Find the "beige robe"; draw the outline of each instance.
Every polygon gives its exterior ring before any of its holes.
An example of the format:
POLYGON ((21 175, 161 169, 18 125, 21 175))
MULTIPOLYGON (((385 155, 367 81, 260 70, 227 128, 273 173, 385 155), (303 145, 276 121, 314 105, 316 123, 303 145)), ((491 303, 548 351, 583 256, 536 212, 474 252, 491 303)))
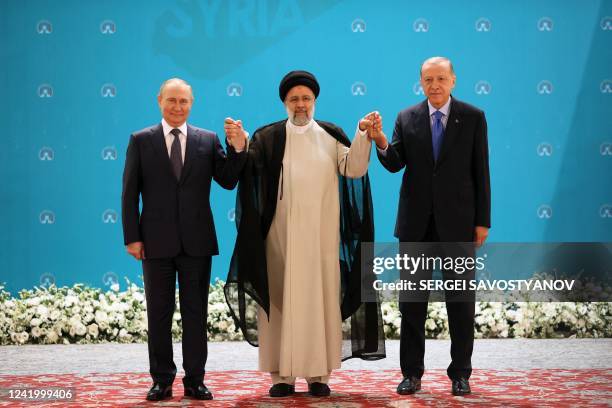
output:
POLYGON ((371 148, 371 143, 364 132, 357 131, 350 149, 338 142, 314 121, 299 128, 287 121, 287 135, 276 210, 266 241, 266 253, 270 300, 270 322, 261 308, 258 315, 259 351, 259 370, 273 373, 273 377, 324 377, 340 366, 342 341, 340 303, 339 242, 339 173, 355 179, 363 176, 367 170, 371 148))

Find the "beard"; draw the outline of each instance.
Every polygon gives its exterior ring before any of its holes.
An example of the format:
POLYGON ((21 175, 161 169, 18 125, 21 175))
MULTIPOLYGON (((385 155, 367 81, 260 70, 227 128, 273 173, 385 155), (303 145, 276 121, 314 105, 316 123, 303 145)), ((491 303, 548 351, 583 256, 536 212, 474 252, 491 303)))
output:
POLYGON ((304 126, 308 124, 312 120, 314 113, 314 104, 310 111, 306 110, 301 110, 297 112, 290 110, 290 108, 286 106, 287 115, 292 124, 296 126, 304 126))

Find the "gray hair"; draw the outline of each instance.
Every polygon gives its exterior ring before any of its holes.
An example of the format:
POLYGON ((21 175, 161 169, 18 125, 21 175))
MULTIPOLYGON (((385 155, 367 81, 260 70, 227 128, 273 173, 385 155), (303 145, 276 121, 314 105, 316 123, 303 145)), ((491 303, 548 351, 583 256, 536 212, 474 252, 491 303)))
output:
POLYGON ((158 96, 161 96, 166 86, 173 84, 178 84, 183 85, 188 87, 190 91, 192 101, 194 98, 193 91, 191 85, 181 78, 175 77, 176 78, 172 78, 168 79, 161 84, 159 91, 158 96))
POLYGON ((429 64, 433 64, 437 65, 444 64, 448 64, 452 75, 455 76, 454 68, 453 67, 452 62, 448 58, 440 56, 435 56, 427 59, 421 64, 420 72, 420 76, 422 76, 422 70, 424 65, 429 64))

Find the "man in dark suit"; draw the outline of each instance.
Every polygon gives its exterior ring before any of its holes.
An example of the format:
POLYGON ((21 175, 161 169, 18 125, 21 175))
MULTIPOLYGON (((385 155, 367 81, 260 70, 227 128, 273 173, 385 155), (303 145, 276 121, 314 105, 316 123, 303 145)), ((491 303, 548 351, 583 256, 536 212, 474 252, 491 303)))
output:
MULTIPOLYGON (((452 64, 446 57, 432 57, 422 64, 420 81, 427 100, 398 113, 391 144, 387 143, 383 133, 375 137, 379 160, 390 172, 397 172, 405 167, 401 187, 395 235, 402 242, 473 242, 479 247, 486 239, 490 225, 490 189, 487 132, 487 126, 484 111, 450 96, 456 79, 452 64)), ((400 302, 402 317, 400 343, 400 361, 404 379, 397 388, 399 395, 411 394, 420 389, 424 366, 425 338, 425 324, 428 300, 416 302, 400 302)), ((447 308, 451 340, 451 363, 446 372, 452 381, 452 393, 457 396, 470 393, 471 358, 473 347, 475 302, 473 295, 466 301, 449 303, 447 291, 447 308)))
POLYGON ((173 78, 162 83, 157 100, 163 117, 161 123, 134 133, 130 138, 123 177, 122 212, 124 240, 128 253, 138 260, 142 260, 148 320, 148 343, 150 371, 154 383, 147 395, 147 400, 162 400, 172 396, 172 386, 176 373, 173 357, 171 328, 175 304, 176 279, 178 274, 180 306, 183 329, 182 341, 185 395, 200 399, 213 399, 212 395, 203 382, 207 352, 206 320, 212 255, 219 253, 209 198, 212 178, 225 189, 234 189, 246 158, 244 150, 245 140, 228 140, 227 158, 216 133, 186 124, 193 101, 192 87, 181 79, 173 78), (142 197, 142 212, 139 211, 139 198, 142 197))

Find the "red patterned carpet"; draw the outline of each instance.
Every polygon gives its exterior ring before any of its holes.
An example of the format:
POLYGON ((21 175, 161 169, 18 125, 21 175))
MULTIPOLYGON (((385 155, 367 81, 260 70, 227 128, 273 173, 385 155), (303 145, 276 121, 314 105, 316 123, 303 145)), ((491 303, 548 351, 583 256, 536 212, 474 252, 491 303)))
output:
POLYGON ((450 394, 450 384, 444 370, 428 370, 423 378, 423 389, 414 396, 400 396, 395 393, 395 388, 401 378, 399 370, 369 371, 342 370, 335 373, 330 383, 332 394, 330 398, 311 398, 306 392, 307 387, 303 380, 298 381, 294 398, 268 398, 269 379, 267 375, 254 371, 231 371, 211 372, 207 374, 206 383, 214 394, 215 400, 202 402, 184 398, 181 381, 176 379, 173 391, 174 397, 161 403, 149 403, 144 400, 144 396, 150 385, 150 377, 146 374, 122 373, 118 374, 84 375, 58 374, 18 376, 0 376, 0 388, 23 387, 76 387, 76 399, 71 402, 19 403, 2 400, 0 406, 55 406, 101 407, 168 406, 247 407, 315 407, 328 408, 343 407, 356 408, 365 407, 484 406, 503 407, 510 406, 561 407, 612 406, 612 369, 572 370, 557 369, 553 370, 475 370, 471 379, 473 394, 463 397, 455 397, 450 394))

